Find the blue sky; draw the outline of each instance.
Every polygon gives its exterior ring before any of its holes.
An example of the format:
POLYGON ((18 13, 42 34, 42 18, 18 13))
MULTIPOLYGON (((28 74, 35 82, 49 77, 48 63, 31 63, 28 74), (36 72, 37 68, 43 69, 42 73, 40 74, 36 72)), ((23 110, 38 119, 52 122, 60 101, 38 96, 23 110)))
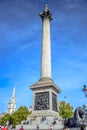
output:
POLYGON ((41 19, 38 14, 43 11, 45 4, 49 4, 48 5, 52 13, 53 19, 51 22, 51 36, 52 58, 52 78, 62 91, 58 96, 59 101, 65 100, 68 102, 75 108, 82 105, 87 103, 87 100, 82 92, 83 84, 87 84, 87 0, 36 0, 0 0, 0 113, 5 112, 13 90, 14 84, 16 87, 16 98, 17 108, 21 106, 27 106, 27 107, 32 105, 32 100, 33 92, 28 87, 33 84, 40 79, 40 75, 41 43, 42 27, 42 23, 41 19), (63 97, 66 96, 66 99, 63 97))

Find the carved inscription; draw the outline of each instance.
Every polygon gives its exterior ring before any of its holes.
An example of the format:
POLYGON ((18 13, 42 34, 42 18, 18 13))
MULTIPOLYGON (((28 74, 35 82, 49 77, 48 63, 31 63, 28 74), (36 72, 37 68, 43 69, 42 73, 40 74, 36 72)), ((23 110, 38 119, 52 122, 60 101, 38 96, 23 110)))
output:
POLYGON ((35 101, 34 110, 45 110, 49 109, 49 92, 43 92, 39 93, 36 93, 35 96, 35 101))
POLYGON ((57 101, 57 97, 53 92, 52 95, 52 108, 54 111, 58 111, 57 101))

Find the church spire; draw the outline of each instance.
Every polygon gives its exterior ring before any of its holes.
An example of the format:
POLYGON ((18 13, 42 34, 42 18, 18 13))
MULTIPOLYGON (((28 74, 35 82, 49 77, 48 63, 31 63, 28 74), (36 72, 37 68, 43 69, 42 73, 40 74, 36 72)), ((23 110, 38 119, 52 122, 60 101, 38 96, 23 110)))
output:
POLYGON ((16 111, 16 106, 15 93, 15 86, 14 86, 11 98, 8 104, 8 106, 7 113, 11 114, 16 111))
POLYGON ((11 98, 11 100, 15 100, 15 86, 14 86, 11 98))

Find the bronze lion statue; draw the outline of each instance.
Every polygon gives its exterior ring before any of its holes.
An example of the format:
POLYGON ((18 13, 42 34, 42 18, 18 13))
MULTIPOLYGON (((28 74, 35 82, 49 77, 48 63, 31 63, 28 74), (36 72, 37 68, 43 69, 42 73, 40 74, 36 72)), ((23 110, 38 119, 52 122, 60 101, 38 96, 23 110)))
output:
POLYGON ((66 122, 66 124, 64 124, 65 126, 70 127, 82 127, 87 126, 87 118, 85 113, 82 107, 78 107, 75 111, 74 113, 74 117, 73 118, 69 118, 66 122))

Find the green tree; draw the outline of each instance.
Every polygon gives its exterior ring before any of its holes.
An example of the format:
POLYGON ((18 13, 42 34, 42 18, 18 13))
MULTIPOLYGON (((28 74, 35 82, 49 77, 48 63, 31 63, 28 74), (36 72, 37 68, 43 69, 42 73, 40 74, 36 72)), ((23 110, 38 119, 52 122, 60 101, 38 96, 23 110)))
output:
POLYGON ((74 116, 73 107, 69 105, 71 104, 64 102, 66 101, 61 101, 59 107, 59 115, 63 118, 68 119, 66 118, 70 118, 74 116))
POLYGON ((0 120, 0 124, 3 125, 5 125, 9 120, 10 114, 5 114, 0 120))
POLYGON ((21 106, 18 110, 10 115, 9 114, 5 114, 0 120, 0 124, 2 125, 6 124, 7 121, 9 121, 9 125, 12 125, 14 127, 18 124, 22 124, 20 123, 24 120, 27 120, 27 116, 30 114, 32 113, 30 112, 29 112, 27 107, 25 106, 21 106))
POLYGON ((12 124, 15 128, 15 125, 20 124, 22 124, 20 123, 24 120, 27 120, 27 116, 30 114, 27 107, 23 106, 21 106, 16 112, 12 114, 10 120, 10 124, 12 124))

